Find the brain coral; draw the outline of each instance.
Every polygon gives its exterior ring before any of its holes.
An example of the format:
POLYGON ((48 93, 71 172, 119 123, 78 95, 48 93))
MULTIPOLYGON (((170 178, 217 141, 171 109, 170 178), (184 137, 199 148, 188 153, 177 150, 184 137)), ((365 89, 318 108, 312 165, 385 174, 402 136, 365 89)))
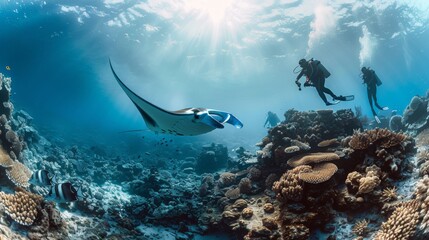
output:
POLYGON ((322 152, 318 152, 320 153, 312 153, 295 156, 287 161, 287 164, 292 167, 296 167, 302 165, 312 164, 316 163, 332 161, 340 159, 339 158, 339 157, 336 153, 332 153, 326 152, 328 153, 322 152))
POLYGON ((322 163, 314 166, 311 170, 311 171, 300 172, 299 175, 299 179, 307 183, 316 184, 318 184, 324 182, 328 180, 335 174, 338 169, 336 165, 332 163, 322 163))

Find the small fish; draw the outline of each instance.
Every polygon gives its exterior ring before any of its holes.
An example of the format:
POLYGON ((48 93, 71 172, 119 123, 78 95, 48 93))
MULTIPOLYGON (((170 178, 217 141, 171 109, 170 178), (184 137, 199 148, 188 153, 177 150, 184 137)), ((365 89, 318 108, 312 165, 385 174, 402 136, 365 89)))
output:
POLYGON ((141 155, 137 155, 139 156, 136 158, 140 159, 141 157, 141 155))
POLYGON ((146 155, 152 155, 148 152, 145 152, 146 155))
POLYGON ((45 198, 53 201, 65 203, 67 202, 71 202, 85 198, 85 197, 82 192, 80 186, 76 191, 76 188, 69 182, 64 182, 66 183, 55 184, 52 186, 49 192, 45 198))
POLYGON ((34 172, 33 173, 29 181, 31 183, 34 185, 43 186, 49 186, 56 182, 56 176, 51 176, 51 174, 46 170, 38 170, 34 172))

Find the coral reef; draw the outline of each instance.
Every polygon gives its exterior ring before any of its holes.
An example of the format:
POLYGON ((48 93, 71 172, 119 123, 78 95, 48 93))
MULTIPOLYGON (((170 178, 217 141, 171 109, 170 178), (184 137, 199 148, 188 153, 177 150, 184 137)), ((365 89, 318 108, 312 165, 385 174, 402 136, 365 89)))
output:
POLYGON ((42 197, 25 191, 21 189, 14 194, 7 194, 3 192, 0 192, 0 200, 1 204, 5 207, 6 212, 12 219, 20 224, 25 225, 32 225, 36 218, 38 214, 38 207, 42 201, 42 197))
POLYGON ((6 168, 6 173, 9 179, 16 185, 21 187, 25 187, 25 188, 29 186, 29 180, 32 174, 30 169, 20 162, 16 161, 13 161, 12 167, 6 168))
POLYGON ((419 203, 416 201, 410 201, 397 208, 392 214, 387 221, 382 224, 381 229, 377 233, 374 238, 376 240, 406 240, 411 239, 415 231, 419 219, 419 215, 418 211, 419 207, 419 203))
POLYGON ((202 173, 213 172, 222 168, 224 168, 228 161, 229 160, 227 147, 226 147, 221 144, 216 144, 212 143, 214 144, 203 146, 202 152, 200 154, 196 160, 195 170, 196 172, 201 174, 202 173))
POLYGON ((356 234, 358 236, 365 236, 368 232, 368 223, 369 223, 365 218, 364 220, 358 221, 354 226, 352 230, 354 234, 356 234))
POLYGON ((317 184, 322 183, 327 181, 336 173, 338 169, 336 165, 332 163, 320 163, 322 164, 318 164, 313 167, 312 167, 310 171, 302 171, 298 173, 299 179, 306 183, 317 184))
POLYGON ((286 203, 288 199, 289 200, 296 201, 300 201, 303 196, 303 184, 299 177, 300 172, 304 172, 311 171, 311 166, 306 165, 302 165, 288 171, 282 175, 279 181, 274 182, 273 186, 273 190, 276 194, 277 199, 282 203, 286 203))
POLYGON ((335 153, 325 153, 321 152, 323 153, 312 153, 301 155, 296 156, 291 158, 287 161, 287 164, 292 167, 296 167, 302 165, 314 164, 316 163, 327 162, 337 160, 339 159, 339 156, 335 153))

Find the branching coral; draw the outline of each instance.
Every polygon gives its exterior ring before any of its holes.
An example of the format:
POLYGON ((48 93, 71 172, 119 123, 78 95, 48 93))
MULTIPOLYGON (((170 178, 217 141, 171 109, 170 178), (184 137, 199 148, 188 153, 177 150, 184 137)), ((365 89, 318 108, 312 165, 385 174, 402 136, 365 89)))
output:
POLYGON ((292 158, 287 161, 287 164, 292 167, 296 167, 302 165, 312 164, 316 163, 327 162, 337 160, 339 159, 339 156, 335 153, 330 153, 320 152, 318 153, 314 153, 299 155, 292 158))
POLYGON ((368 232, 368 223, 369 223, 365 218, 364 220, 358 221, 354 226, 352 230, 352 232, 358 236, 365 236, 368 232))
POLYGON ((304 171, 299 173, 299 179, 307 183, 316 184, 318 184, 324 182, 328 180, 335 174, 338 169, 336 165, 332 163, 322 163, 314 166, 311 170, 312 171, 304 171))
POLYGON ((14 161, 12 166, 11 167, 6 169, 6 173, 9 179, 16 185, 22 187, 28 187, 29 185, 29 180, 32 174, 31 172, 25 165, 18 161, 14 161))
POLYGON ((404 204, 396 209, 389 218, 386 222, 382 223, 381 228, 375 236, 374 240, 406 240, 411 239, 414 233, 419 219, 419 215, 418 211, 419 207, 419 201, 414 200, 404 204))
POLYGON ((20 224, 25 225, 32 225, 36 218, 38 213, 38 207, 40 204, 42 198, 39 196, 25 191, 21 189, 14 194, 7 194, 3 192, 0 192, 0 201, 5 208, 6 212, 12 219, 20 224))
POLYGON ((272 154, 271 152, 273 145, 273 143, 269 142, 271 143, 266 144, 263 148, 263 149, 256 152, 258 156, 264 159, 265 158, 271 158, 272 154))
POLYGON ((311 166, 306 165, 302 165, 290 170, 283 174, 279 181, 274 182, 273 186, 273 190, 276 194, 277 198, 280 202, 284 203, 288 200, 296 201, 300 201, 302 199, 303 189, 302 182, 299 178, 299 173, 307 171, 311 171, 311 166))
POLYGON ((363 150, 368 148, 372 144, 376 142, 380 147, 385 148, 389 148, 397 145, 404 141, 407 137, 405 134, 395 133, 387 129, 374 129, 372 130, 368 130, 363 132, 355 131, 349 143, 350 147, 355 150, 363 150))
POLYGON ((389 202, 397 199, 397 194, 396 189, 397 191, 396 187, 391 187, 393 188, 388 188, 384 189, 380 198, 381 201, 385 202, 389 202))
POLYGON ((421 219, 422 219, 420 224, 419 226, 419 230, 423 232, 424 234, 428 234, 429 232, 429 176, 427 175, 426 175, 417 183, 415 191, 416 199, 420 201, 421 205, 420 214, 421 219))

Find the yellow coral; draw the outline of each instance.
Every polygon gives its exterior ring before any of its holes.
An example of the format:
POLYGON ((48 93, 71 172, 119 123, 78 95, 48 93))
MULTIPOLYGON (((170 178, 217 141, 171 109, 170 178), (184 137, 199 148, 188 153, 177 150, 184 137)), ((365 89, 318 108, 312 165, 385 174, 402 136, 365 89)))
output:
POLYGON ((410 240, 414 233, 419 220, 419 216, 418 212, 419 206, 419 201, 414 200, 404 204, 396 209, 389 218, 386 222, 382 223, 381 228, 375 236, 374 240, 410 240))
POLYGON ((335 174, 338 169, 338 168, 335 164, 331 163, 322 163, 314 166, 311 170, 311 171, 300 172, 299 175, 299 179, 307 183, 318 184, 324 182, 328 180, 335 174))
POLYGON ((37 208, 42 198, 36 195, 25 191, 21 189, 14 194, 7 194, 3 192, 0 192, 0 201, 5 208, 6 212, 12 219, 20 224, 25 225, 32 225, 38 214, 37 208))
POLYGON ((25 165, 18 161, 13 161, 13 165, 9 168, 6 169, 6 173, 9 179, 16 185, 21 187, 25 187, 25 188, 29 186, 29 178, 30 180, 32 174, 30 170, 25 165))
POLYGON ((339 156, 335 153, 330 153, 321 152, 317 153, 312 153, 295 156, 287 161, 287 164, 292 167, 296 167, 302 165, 312 164, 316 163, 332 161, 340 159, 339 158, 339 156))

